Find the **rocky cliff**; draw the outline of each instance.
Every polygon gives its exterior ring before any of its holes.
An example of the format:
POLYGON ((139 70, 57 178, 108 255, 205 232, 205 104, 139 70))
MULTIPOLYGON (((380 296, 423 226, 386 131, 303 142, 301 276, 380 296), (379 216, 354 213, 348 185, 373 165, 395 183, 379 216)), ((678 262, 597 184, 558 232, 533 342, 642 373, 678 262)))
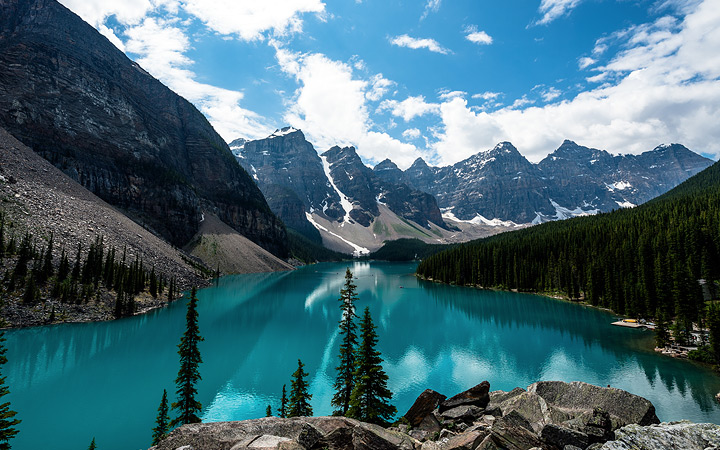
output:
POLYGON ((377 248, 397 231, 389 229, 395 224, 396 229, 422 235, 434 240, 439 236, 428 232, 434 228, 442 229, 446 227, 436 202, 432 195, 410 188, 399 179, 391 180, 366 166, 352 147, 334 147, 319 155, 300 130, 288 127, 277 130, 265 139, 250 141, 239 139, 232 142, 230 146, 241 165, 251 174, 264 194, 272 210, 289 226, 316 242, 322 242, 339 251, 365 253, 365 247, 377 248), (372 227, 383 214, 387 216, 374 232, 372 227), (349 241, 359 243, 354 246, 349 241), (359 233, 364 237, 357 239, 359 233))
POLYGON ((238 166, 227 145, 198 110, 131 61, 93 28, 55 0, 0 0, 0 125, 100 198, 122 209, 135 219, 179 247, 186 244, 197 231, 203 210, 212 213, 250 239, 281 257, 287 252, 284 226, 272 213, 259 190, 245 171, 238 166))
POLYGON ((566 141, 538 164, 531 164, 508 142, 501 143, 491 150, 481 152, 451 166, 430 167, 420 158, 400 175, 387 161, 378 166, 378 173, 402 179, 416 189, 433 194, 447 218, 492 224, 507 221, 518 223, 536 223, 634 206, 645 202, 667 191, 712 164, 711 160, 696 154, 679 144, 665 145, 639 155, 611 155, 607 151, 583 147, 571 141, 566 141))
POLYGON ((527 389, 517 388, 509 392, 489 391, 490 384, 486 381, 450 398, 431 390, 424 391, 400 421, 388 429, 342 417, 302 417, 283 419, 274 417, 245 421, 185 425, 175 430, 153 450, 206 450, 258 448, 292 450, 326 449, 331 450, 516 450, 542 449, 547 450, 609 450, 630 449, 657 450, 669 448, 700 450, 717 447, 720 442, 720 426, 711 424, 692 424, 688 422, 660 424, 652 404, 647 400, 618 389, 597 387, 585 383, 541 382, 530 385, 527 389))

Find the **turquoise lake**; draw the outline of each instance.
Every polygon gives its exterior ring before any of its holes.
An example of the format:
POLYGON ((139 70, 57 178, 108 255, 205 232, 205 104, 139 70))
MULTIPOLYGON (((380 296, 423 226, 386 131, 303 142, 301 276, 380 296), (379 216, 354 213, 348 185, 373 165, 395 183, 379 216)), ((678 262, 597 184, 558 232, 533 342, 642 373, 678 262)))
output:
MULTIPOLYGON (((430 388, 450 396, 488 379, 492 390, 508 390, 542 380, 582 381, 621 388, 652 400, 662 421, 682 419, 720 423, 720 408, 713 397, 720 389, 720 378, 699 365, 658 355, 653 350, 653 333, 611 326, 615 316, 602 311, 544 297, 440 285, 417 280, 413 275, 415 264, 351 263, 359 293, 358 311, 369 305, 379 336, 379 346, 399 414, 404 413, 423 389, 430 388)), ((185 303, 182 299, 164 309, 144 315, 111 322, 40 327, 6 332, 9 363, 4 368, 12 392, 9 398, 22 421, 19 434, 11 443, 14 450, 85 449, 94 436, 100 450, 147 449, 163 388, 174 399, 174 381, 178 367, 177 344, 184 329, 185 303)), ((329 415, 338 349, 339 291, 343 284, 346 264, 317 264, 291 272, 223 277, 215 286, 198 291, 202 358, 199 392, 204 421, 238 420, 262 417, 268 404, 278 408, 280 392, 301 359, 310 375, 314 415, 329 415)))

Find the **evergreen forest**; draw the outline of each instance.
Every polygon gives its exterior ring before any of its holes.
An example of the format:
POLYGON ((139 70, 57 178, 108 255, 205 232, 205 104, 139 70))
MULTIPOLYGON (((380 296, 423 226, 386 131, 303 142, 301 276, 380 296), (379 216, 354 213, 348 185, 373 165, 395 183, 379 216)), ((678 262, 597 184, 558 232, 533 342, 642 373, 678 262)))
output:
POLYGON ((434 255, 422 261, 417 270, 418 276, 431 280, 460 285, 516 290, 523 292, 550 293, 588 302, 635 318, 675 318, 676 326, 688 333, 694 323, 702 326, 706 312, 706 299, 714 297, 715 286, 720 277, 720 165, 716 163, 664 195, 633 209, 624 209, 598 215, 548 223, 471 242, 434 255))

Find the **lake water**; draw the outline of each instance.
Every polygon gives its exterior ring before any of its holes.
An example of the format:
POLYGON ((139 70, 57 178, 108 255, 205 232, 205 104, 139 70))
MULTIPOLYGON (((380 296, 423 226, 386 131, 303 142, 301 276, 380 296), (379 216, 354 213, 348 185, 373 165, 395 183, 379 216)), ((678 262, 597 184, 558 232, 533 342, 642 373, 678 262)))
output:
MULTIPOLYGON (((662 421, 681 419, 720 423, 720 409, 712 397, 720 390, 720 378, 699 365, 657 355, 652 351, 653 333, 611 326, 614 316, 601 311, 543 297, 439 285, 415 279, 413 264, 353 263, 359 293, 358 311, 369 306, 379 333, 379 346, 399 414, 404 413, 423 389, 430 388, 450 396, 488 379, 492 390, 508 390, 542 380, 582 381, 621 388, 652 400, 662 421)), ((52 326, 6 332, 9 362, 5 367, 12 405, 22 420, 18 437, 11 442, 15 450, 86 448, 94 436, 100 450, 147 449, 163 388, 174 399, 174 381, 178 366, 177 344, 184 329, 185 303, 181 300, 162 310, 113 322, 52 326)), ((203 421, 241 420, 264 416, 268 403, 277 409, 283 383, 287 385, 300 357, 310 375, 314 415, 329 415, 338 349, 339 291, 344 281, 345 264, 318 264, 291 272, 224 277, 214 287, 198 291, 203 364, 199 389, 203 421)))

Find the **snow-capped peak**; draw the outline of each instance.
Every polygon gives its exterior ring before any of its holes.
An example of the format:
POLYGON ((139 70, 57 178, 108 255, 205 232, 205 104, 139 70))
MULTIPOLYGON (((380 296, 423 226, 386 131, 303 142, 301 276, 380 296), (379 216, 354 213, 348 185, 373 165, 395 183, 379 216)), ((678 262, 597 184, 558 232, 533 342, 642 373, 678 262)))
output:
POLYGON ((285 127, 281 129, 277 129, 268 137, 271 138, 280 137, 299 131, 299 130, 293 127, 285 127))

